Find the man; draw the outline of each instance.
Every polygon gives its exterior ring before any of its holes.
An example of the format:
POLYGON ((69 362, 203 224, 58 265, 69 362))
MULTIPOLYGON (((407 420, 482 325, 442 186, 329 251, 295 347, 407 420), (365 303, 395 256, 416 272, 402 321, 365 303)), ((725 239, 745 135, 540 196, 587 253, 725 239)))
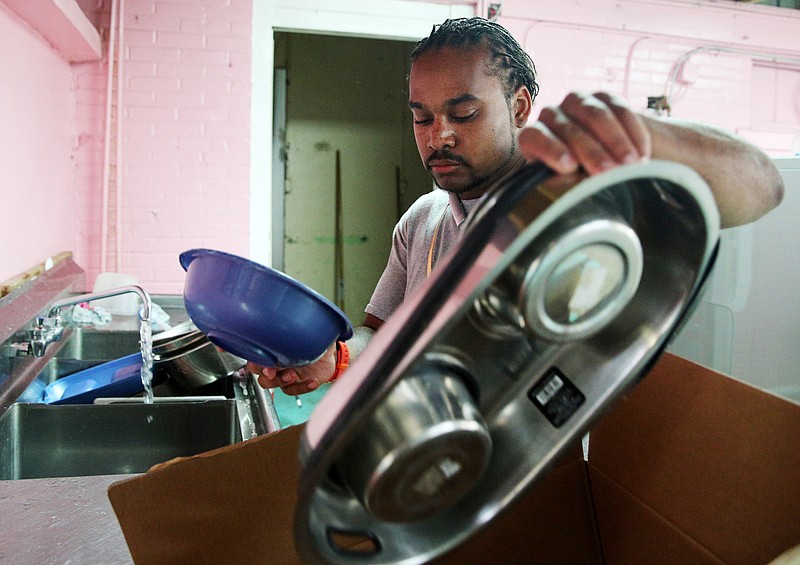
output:
MULTIPOLYGON (((439 189, 421 197, 403 216, 395 229, 389 262, 366 309, 366 318, 345 347, 352 361, 387 318, 422 282, 433 267, 456 242, 462 221, 486 191, 528 161, 541 160, 557 173, 570 173, 582 168, 589 175, 652 157, 683 163, 696 170, 710 186, 720 211, 723 228, 754 221, 781 202, 783 191, 782 179, 770 159, 755 147, 728 134, 706 126, 634 113, 622 99, 608 94, 570 93, 558 107, 544 107, 536 124, 526 127, 538 89, 533 62, 511 35, 499 25, 480 18, 449 20, 434 28, 430 36, 420 41, 412 54, 409 81, 409 100, 416 142, 422 161, 439 189)), ((305 367, 280 369, 249 366, 264 388, 280 387, 289 395, 305 394, 338 377, 343 348, 334 343, 318 362, 305 367)))

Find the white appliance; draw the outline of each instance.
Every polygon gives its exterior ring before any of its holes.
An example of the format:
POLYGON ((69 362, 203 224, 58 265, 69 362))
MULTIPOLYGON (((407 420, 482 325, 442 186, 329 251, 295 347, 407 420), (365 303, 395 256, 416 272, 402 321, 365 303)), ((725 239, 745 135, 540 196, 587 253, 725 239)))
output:
POLYGON ((669 346, 668 351, 800 403, 800 157, 775 159, 786 185, 784 200, 778 207, 754 223, 722 231, 721 245, 715 268, 706 286, 705 294, 691 317, 669 346))

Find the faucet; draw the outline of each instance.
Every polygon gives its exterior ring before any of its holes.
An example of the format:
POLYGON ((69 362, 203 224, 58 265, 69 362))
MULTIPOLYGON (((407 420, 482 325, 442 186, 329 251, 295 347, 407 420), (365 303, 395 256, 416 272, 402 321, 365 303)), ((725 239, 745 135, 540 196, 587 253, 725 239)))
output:
POLYGON ((142 322, 149 323, 151 315, 152 301, 148 293, 141 287, 137 285, 129 285, 97 292, 84 294, 61 299, 52 303, 46 317, 37 317, 33 327, 29 351, 36 357, 42 357, 48 344, 60 340, 63 332, 63 327, 58 313, 61 308, 95 300, 116 296, 128 293, 135 293, 141 298, 143 305, 140 316, 142 322))

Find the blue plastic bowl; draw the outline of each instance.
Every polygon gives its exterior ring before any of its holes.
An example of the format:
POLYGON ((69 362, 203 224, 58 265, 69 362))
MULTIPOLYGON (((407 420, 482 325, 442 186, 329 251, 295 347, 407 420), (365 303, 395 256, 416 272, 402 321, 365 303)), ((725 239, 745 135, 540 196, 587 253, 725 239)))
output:
MULTIPOLYGON (((43 402, 47 404, 90 404, 97 398, 120 397, 127 397, 135 395, 144 391, 144 386, 141 380, 142 357, 140 353, 134 353, 116 360, 101 364, 57 380, 46 387, 43 393, 43 402)), ((154 378, 153 385, 160 384, 154 378)))
POLYGON ((235 255, 208 249, 192 249, 180 254, 180 263, 186 271, 184 290, 184 300, 187 313, 196 326, 215 344, 235 355, 268 367, 287 367, 307 365, 318 359, 334 341, 348 339, 353 333, 352 324, 341 310, 323 296, 283 273, 235 255))

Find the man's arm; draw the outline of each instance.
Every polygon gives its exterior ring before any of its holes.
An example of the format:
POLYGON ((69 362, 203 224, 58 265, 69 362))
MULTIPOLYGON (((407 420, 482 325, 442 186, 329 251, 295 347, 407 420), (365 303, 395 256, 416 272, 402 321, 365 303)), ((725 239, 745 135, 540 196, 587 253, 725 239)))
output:
POLYGON ((673 119, 662 119, 654 117, 644 117, 644 121, 652 135, 654 157, 683 163, 696 170, 708 183, 714 195, 721 216, 723 228, 744 224, 754 221, 778 205, 782 201, 784 189, 783 181, 773 161, 756 147, 737 137, 714 128, 673 119))
POLYGON ((571 173, 581 167, 591 175, 619 165, 653 157, 682 163, 696 170, 708 183, 715 197, 722 219, 722 227, 729 227, 754 221, 779 204, 783 196, 783 182, 772 160, 755 146, 733 135, 712 127, 671 118, 665 119, 633 112, 621 98, 603 93, 590 94, 570 93, 558 107, 548 107, 543 109, 537 122, 520 132, 520 149, 528 159, 542 161, 559 173, 571 173))

